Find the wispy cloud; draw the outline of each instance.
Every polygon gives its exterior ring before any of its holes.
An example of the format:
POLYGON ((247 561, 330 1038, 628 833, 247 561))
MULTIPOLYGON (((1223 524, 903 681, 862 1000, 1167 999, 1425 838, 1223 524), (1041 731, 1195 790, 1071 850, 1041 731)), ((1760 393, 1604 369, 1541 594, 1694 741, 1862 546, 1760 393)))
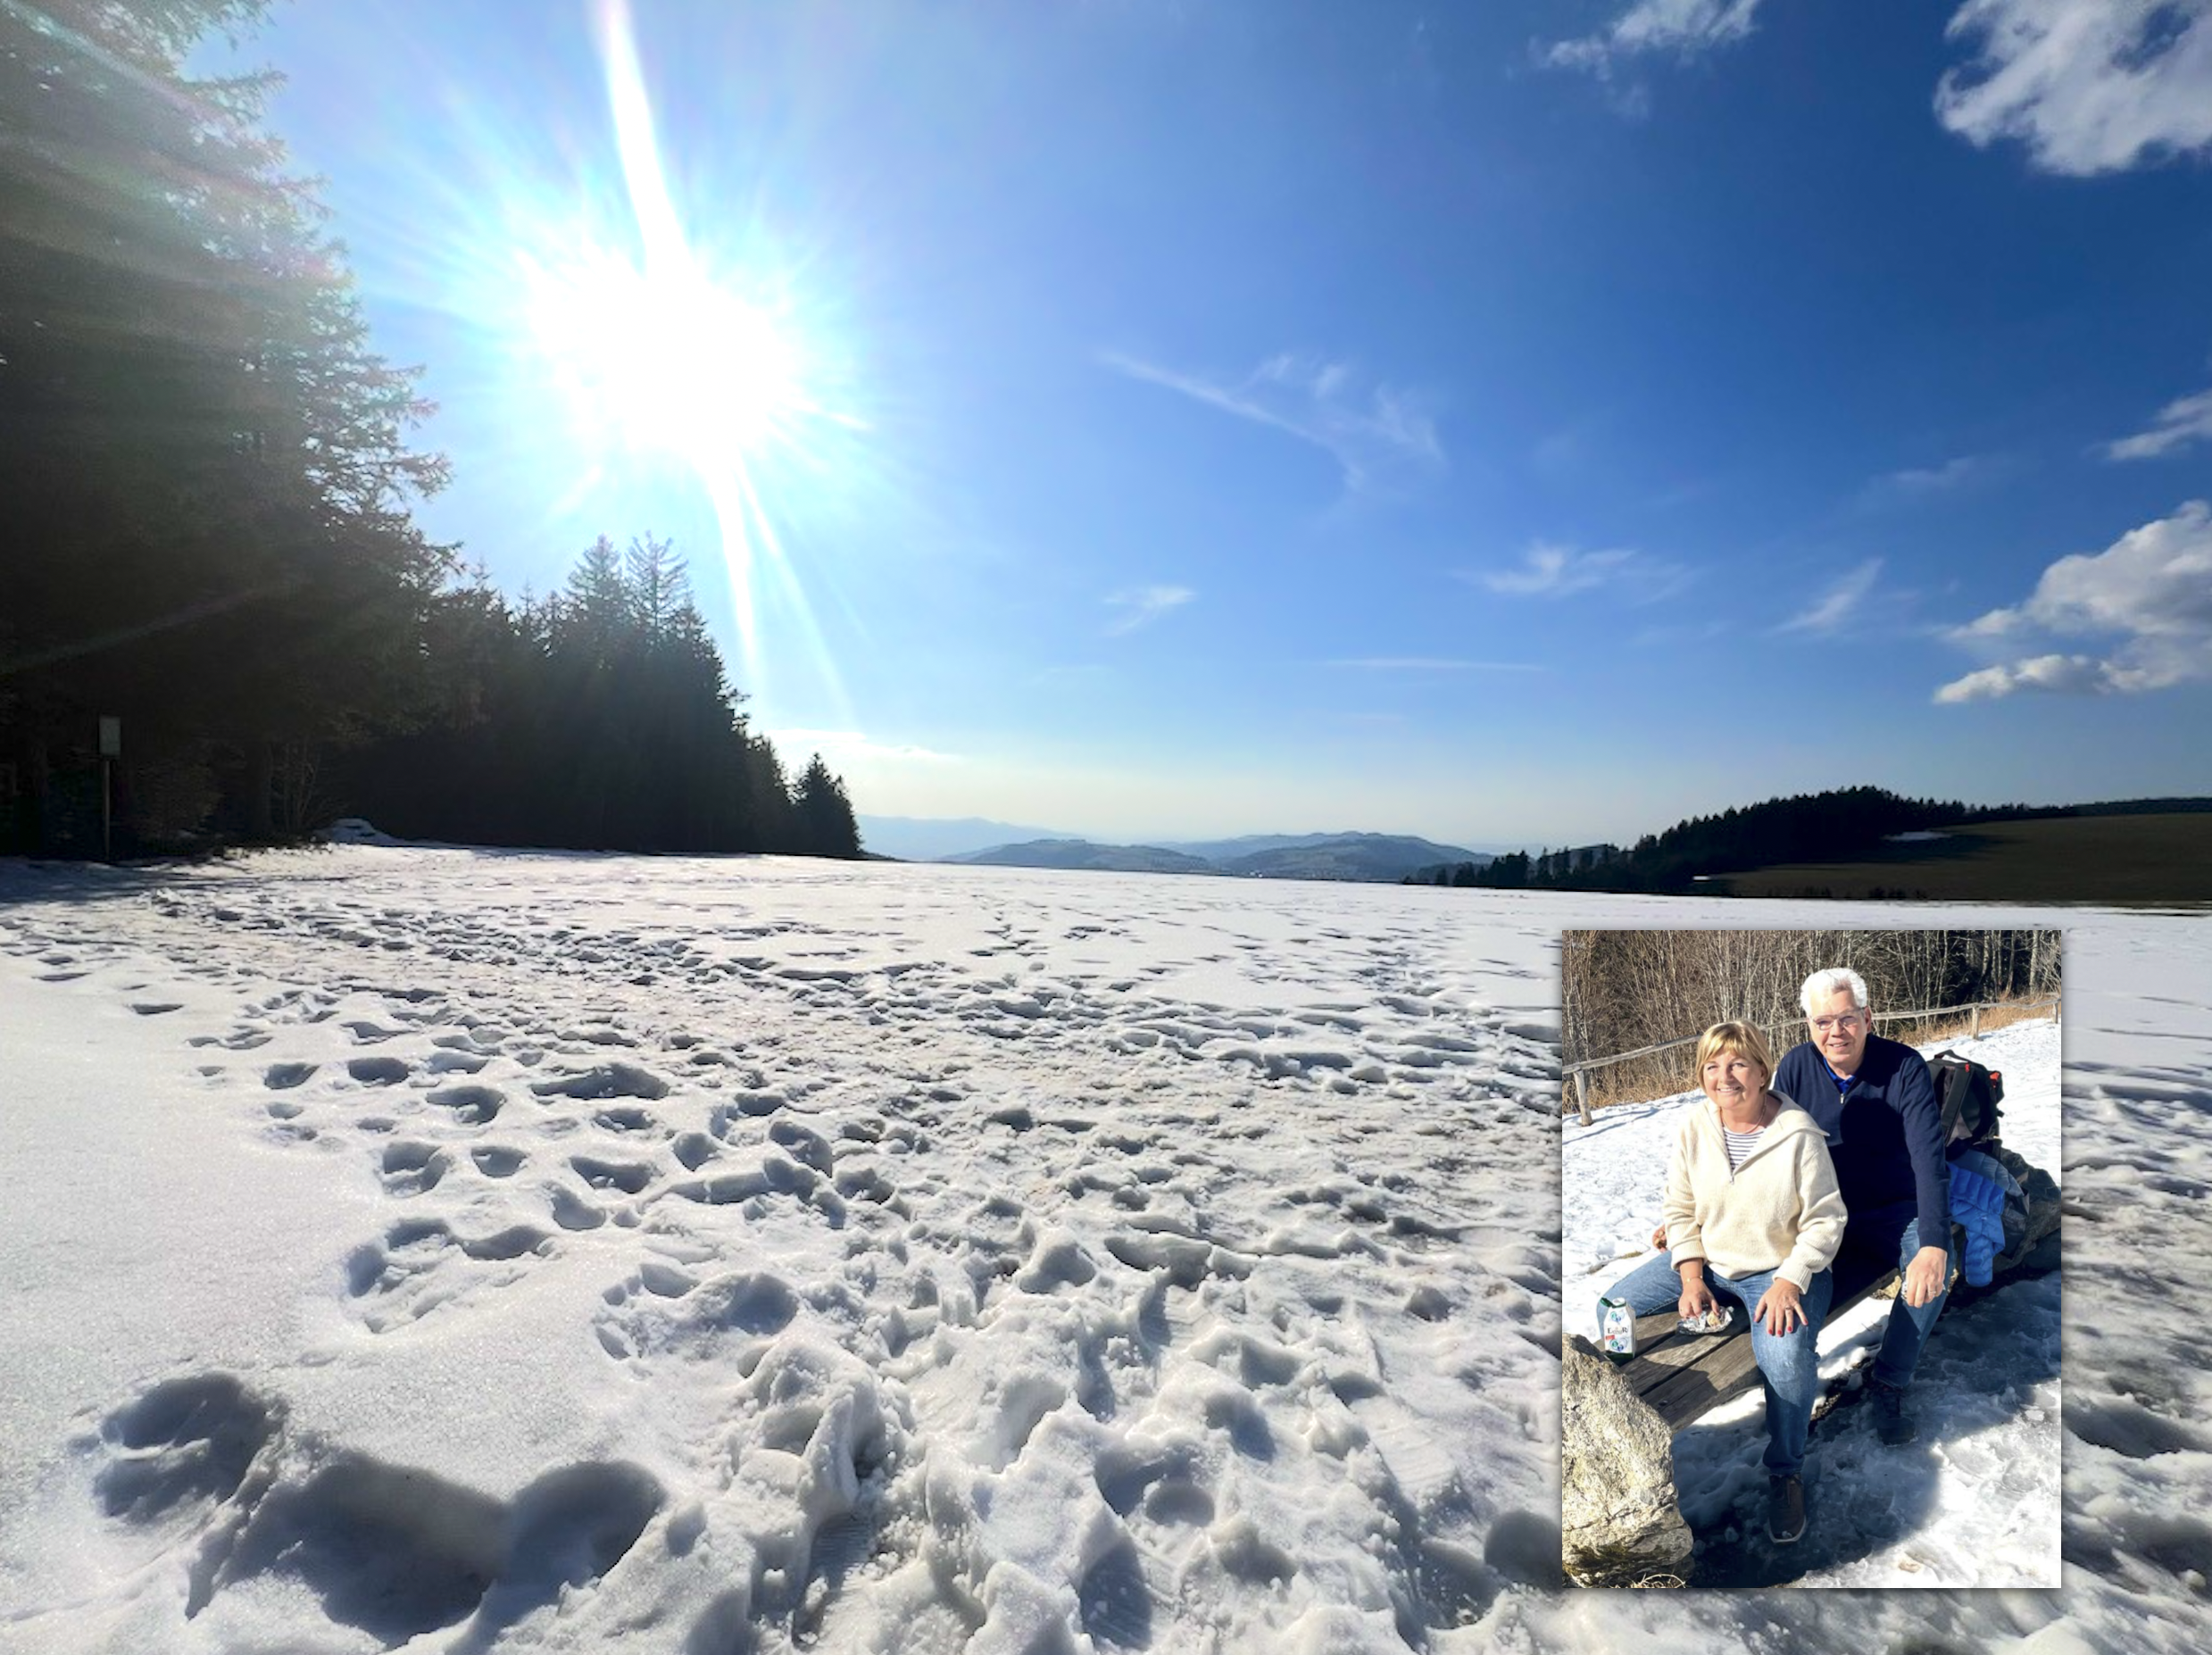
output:
POLYGON ((1870 479, 1860 492, 1859 504, 1875 507, 1920 502, 1960 493, 1996 478, 2006 467, 1998 456, 1966 453, 1931 467, 1902 469, 1884 473, 1870 479))
POLYGON ((2133 694, 2212 678, 2212 505, 2192 500, 2167 517, 2133 529, 2100 553, 2064 557, 2046 568, 2033 592, 2020 603, 1993 609, 1948 634, 1955 644, 1985 652, 2002 653, 2066 640, 2099 640, 2095 650, 2043 648, 1978 669, 1939 687, 1933 699, 1944 704, 1998 698, 2025 689, 2075 694, 2133 694))
POLYGON ((1558 42, 1538 51, 1539 61, 1550 66, 1586 71, 1606 78, 1622 61, 1657 54, 1685 58, 1739 41, 1750 34, 1759 0, 1636 0, 1602 28, 1585 37, 1558 42))
POLYGON ((1379 672, 1545 672, 1551 669, 1538 663, 1443 657, 1410 656, 1385 656, 1338 659, 1325 662, 1329 668, 1379 672))
POLYGON ((1155 585, 1129 589, 1111 595, 1105 601, 1109 608, 1118 612, 1104 629, 1109 636, 1128 634, 1192 602, 1197 595, 1189 587, 1169 585, 1155 585))
POLYGON ((858 730, 796 727, 769 731, 770 739, 786 756, 819 752, 831 763, 856 760, 899 760, 934 762, 957 762, 957 756, 913 744, 881 742, 858 730))
POLYGON ((1539 541, 1527 548, 1518 569, 1461 571, 1461 577, 1501 595, 1548 598, 1559 598, 1601 588, 1634 603, 1651 603, 1672 595, 1689 582, 1690 571, 1684 567, 1625 547, 1583 552, 1568 545, 1539 541))
POLYGON ((2212 0, 1966 0, 1948 22, 1948 37, 1976 43, 1973 61, 1942 76, 1933 104, 1942 125, 1981 147, 2008 137, 2025 142, 2034 165, 2053 173, 2079 176, 2124 170, 2145 161, 2212 148, 2212 0))
POLYGON ((1122 353, 1105 352, 1099 358, 1103 365, 1127 377, 1177 393, 1230 415, 1273 428, 1326 453, 1335 461, 1349 488, 1365 489, 1390 474, 1438 470, 1446 460, 1426 399, 1421 393, 1367 378, 1348 363, 1294 353, 1276 354, 1238 380, 1217 379, 1155 364, 1122 353))
POLYGON ((2150 429, 2102 445, 2101 451, 2107 458, 2117 461, 2158 458, 2198 440, 2212 441, 2212 389, 2171 402, 2159 411, 2150 429))
POLYGON ((1836 580, 1809 610, 1782 623, 1781 631, 1826 634, 1836 632, 1855 617, 1874 588, 1884 564, 1879 557, 1866 561, 1836 580))

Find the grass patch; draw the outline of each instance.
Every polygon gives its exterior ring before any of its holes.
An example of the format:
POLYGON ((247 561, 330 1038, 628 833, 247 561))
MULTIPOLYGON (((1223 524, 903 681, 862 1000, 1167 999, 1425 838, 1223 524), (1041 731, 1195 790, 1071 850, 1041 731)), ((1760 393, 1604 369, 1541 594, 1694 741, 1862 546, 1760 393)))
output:
POLYGON ((1854 861, 1778 865, 1719 876, 1709 885, 1740 897, 1909 900, 2196 906, 2212 904, 2212 813, 2190 812, 2031 819, 1981 823, 1933 840, 1885 845, 1880 852, 1854 861))

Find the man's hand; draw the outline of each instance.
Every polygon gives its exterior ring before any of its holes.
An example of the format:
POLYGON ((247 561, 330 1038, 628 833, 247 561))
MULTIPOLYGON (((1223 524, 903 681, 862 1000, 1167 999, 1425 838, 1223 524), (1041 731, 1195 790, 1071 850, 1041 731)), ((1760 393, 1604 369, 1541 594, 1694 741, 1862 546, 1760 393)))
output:
POLYGON ((1777 1277, 1761 1296, 1753 1311, 1753 1317, 1770 1335, 1780 1335, 1807 1323, 1799 1289, 1786 1279, 1777 1277))
POLYGON ((1919 1308, 1932 1302, 1943 1292, 1948 1273, 1948 1253, 1944 1248, 1923 1246, 1908 1264, 1904 1276, 1902 1296, 1908 1307, 1919 1308))
POLYGON ((1653 1230, 1651 1244, 1654 1250, 1665 1250, 1667 1243, 1667 1227, 1663 1221, 1653 1230))

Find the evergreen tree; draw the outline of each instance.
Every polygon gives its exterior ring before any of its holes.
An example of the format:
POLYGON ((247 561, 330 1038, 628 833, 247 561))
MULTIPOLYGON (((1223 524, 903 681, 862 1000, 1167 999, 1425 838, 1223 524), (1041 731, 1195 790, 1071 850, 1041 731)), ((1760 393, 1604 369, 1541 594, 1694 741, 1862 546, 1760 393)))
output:
POLYGON ((817 855, 857 859, 861 851, 856 819, 842 780, 831 773, 819 752, 811 759, 795 787, 792 803, 802 848, 817 855))
POLYGON ((669 543, 644 536, 622 555, 604 536, 586 550, 557 597, 510 608, 481 578, 441 594, 428 606, 420 728, 374 744, 346 767, 351 807, 401 835, 486 843, 669 852, 777 851, 857 855, 858 828, 842 783, 818 762, 791 788, 771 743, 748 729, 714 644, 669 543))
MULTIPOLYGON (((71 780, 85 775, 95 713, 121 713, 126 724, 121 803, 149 832, 182 828, 147 801, 186 797, 220 770, 238 823, 258 832, 274 826, 279 752, 343 738, 400 711, 419 660, 419 623, 445 566, 407 517, 408 501, 443 482, 443 462, 407 449, 404 433, 425 412, 407 375, 371 352, 339 249, 320 233, 316 204, 259 123, 267 79, 195 79, 182 65, 202 36, 257 21, 262 0, 47 0, 39 10, 0 4, 0 515, 12 542, 1 751, 26 764, 39 803, 64 806, 71 780)), ((57 808, 45 836, 67 836, 57 808)))
POLYGON ((674 554, 671 543, 648 535, 633 538, 623 557, 624 574, 636 620, 649 639, 658 643, 669 636, 676 625, 680 611, 692 607, 686 563, 674 554))

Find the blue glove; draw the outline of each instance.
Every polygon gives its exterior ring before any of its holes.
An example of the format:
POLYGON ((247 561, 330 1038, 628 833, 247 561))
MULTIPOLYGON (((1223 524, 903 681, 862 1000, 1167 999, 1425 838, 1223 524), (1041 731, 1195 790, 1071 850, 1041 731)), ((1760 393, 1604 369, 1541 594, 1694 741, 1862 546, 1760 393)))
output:
POLYGON ((1992 1277, 1993 1260, 2004 1244, 2003 1210, 2007 1192, 1997 1182, 1973 1169, 1953 1162, 1950 1170, 1949 1203, 1952 1216, 1965 1230, 1964 1276, 1969 1285, 1986 1285, 1992 1277))

